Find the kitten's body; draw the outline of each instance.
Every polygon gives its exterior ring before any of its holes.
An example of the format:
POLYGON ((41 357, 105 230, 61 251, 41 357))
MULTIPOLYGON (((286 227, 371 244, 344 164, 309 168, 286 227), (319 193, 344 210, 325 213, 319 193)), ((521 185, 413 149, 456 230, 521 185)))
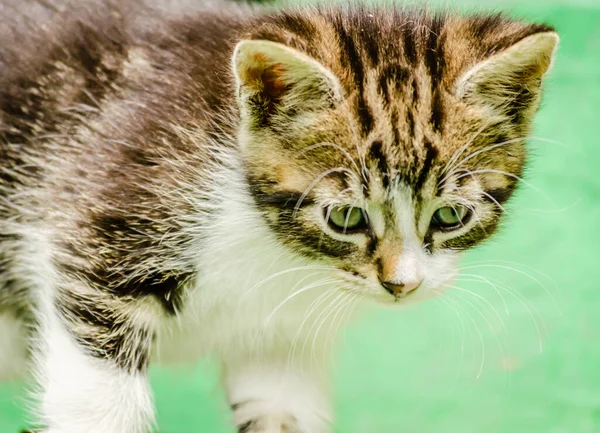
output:
MULTIPOLYGON (((396 302, 420 285, 410 301, 428 298, 453 278, 458 251, 474 245, 492 233, 523 165, 523 143, 539 100, 539 82, 548 67, 556 38, 548 27, 526 25, 495 17, 462 18, 390 9, 307 9, 289 13, 257 13, 238 7, 173 20, 134 10, 106 6, 60 13, 45 28, 26 34, 22 31, 3 46, 0 75, 0 133, 0 330, 32 323, 36 366, 41 392, 40 420, 50 433, 128 433, 145 431, 153 416, 145 372, 151 356, 160 361, 192 361, 215 351, 223 364, 225 385, 239 431, 316 433, 328 431, 327 361, 334 332, 360 298, 369 297, 384 303, 396 302), (332 207, 349 203, 367 208, 370 228, 351 233, 327 225, 332 207), (470 210, 455 234, 430 228, 431 214, 450 199, 470 210), (457 161, 471 174, 452 171, 457 161)), ((11 353, 24 353, 11 336, 11 353)), ((8 370, 7 356, 0 354, 0 369, 8 370)))

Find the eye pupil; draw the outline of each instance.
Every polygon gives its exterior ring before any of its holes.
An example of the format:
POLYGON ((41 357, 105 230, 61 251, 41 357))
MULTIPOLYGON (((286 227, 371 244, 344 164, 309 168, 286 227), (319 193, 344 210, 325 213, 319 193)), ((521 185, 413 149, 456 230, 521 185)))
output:
POLYGON ((342 207, 331 207, 326 210, 326 216, 329 226, 336 231, 344 233, 361 230, 366 227, 366 219, 364 211, 360 208, 348 206, 344 206, 342 207))

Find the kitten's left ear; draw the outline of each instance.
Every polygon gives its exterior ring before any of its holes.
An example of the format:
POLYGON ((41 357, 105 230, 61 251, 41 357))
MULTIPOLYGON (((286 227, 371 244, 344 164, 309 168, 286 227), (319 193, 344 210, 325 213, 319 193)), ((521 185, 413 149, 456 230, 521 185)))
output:
POLYGON ((544 31, 524 38, 502 51, 477 64, 465 73, 458 81, 456 90, 457 96, 471 103, 488 107, 514 121, 530 121, 538 107, 543 78, 550 68, 559 39, 557 33, 550 31, 544 31))
POLYGON ((232 60, 237 89, 238 101, 243 117, 247 117, 256 127, 272 124, 274 120, 284 122, 294 116, 308 113, 324 108, 331 107, 340 97, 341 92, 338 80, 330 70, 308 56, 294 49, 278 43, 264 40, 245 40, 238 43, 232 60))

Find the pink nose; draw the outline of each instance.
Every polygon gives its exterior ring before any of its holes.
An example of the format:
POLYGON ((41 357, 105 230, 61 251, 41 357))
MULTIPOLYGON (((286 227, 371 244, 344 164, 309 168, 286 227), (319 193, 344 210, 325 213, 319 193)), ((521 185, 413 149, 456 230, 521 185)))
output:
POLYGON ((418 288, 421 282, 419 281, 408 281, 404 283, 393 282, 385 281, 386 282, 381 282, 382 286, 391 294, 396 297, 401 297, 405 296, 414 291, 418 288))

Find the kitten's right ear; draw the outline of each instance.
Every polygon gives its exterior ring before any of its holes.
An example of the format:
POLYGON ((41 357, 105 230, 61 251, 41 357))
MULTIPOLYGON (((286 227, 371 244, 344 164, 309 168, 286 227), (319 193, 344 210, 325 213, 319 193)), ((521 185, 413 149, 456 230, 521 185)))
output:
POLYGON ((514 120, 519 119, 525 122, 530 122, 533 115, 538 106, 543 79, 551 66, 559 39, 557 34, 553 31, 542 31, 528 36, 516 42, 511 46, 493 55, 472 67, 458 81, 456 90, 457 96, 471 103, 487 107, 514 120))
POLYGON ((340 97, 341 92, 339 82, 332 72, 318 62, 306 55, 294 49, 278 43, 264 40, 243 40, 236 46, 232 61, 236 82, 238 101, 243 116, 249 120, 253 126, 264 126, 286 121, 295 116, 311 113, 320 109, 332 107, 340 97))

